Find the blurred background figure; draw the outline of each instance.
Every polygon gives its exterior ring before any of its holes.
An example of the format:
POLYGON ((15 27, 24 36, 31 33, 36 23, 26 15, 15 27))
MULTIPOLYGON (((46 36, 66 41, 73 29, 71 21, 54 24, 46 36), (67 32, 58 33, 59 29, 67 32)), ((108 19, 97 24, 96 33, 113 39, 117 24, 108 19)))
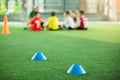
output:
POLYGON ((21 21, 25 22, 27 19, 27 6, 28 8, 27 4, 27 0, 21 0, 22 2, 21 6, 22 8, 22 15, 21 13, 22 17, 21 21))
POLYGON ((33 18, 34 17, 36 12, 38 12, 40 15, 40 10, 38 6, 35 6, 33 10, 30 12, 29 16, 29 20, 33 18))
POLYGON ((76 11, 72 10, 70 14, 74 21, 74 24, 75 28, 79 26, 79 22, 76 11))

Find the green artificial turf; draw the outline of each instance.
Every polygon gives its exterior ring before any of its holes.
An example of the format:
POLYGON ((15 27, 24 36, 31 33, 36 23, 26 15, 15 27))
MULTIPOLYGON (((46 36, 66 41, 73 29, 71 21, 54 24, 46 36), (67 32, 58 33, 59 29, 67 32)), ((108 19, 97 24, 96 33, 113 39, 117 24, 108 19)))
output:
MULTIPOLYGON (((65 31, 50 31, 32 32, 23 30, 22 28, 16 25, 16 27, 12 26, 10 26, 10 28, 11 34, 7 35, 4 35, 0 34, 0 80, 119 80, 120 78, 120 28, 118 24, 110 25, 108 24, 104 25, 100 24, 102 25, 91 25, 88 31, 76 31, 78 30, 69 31, 63 30, 65 31), (83 75, 70 75, 66 73, 70 66, 75 63, 81 64, 84 69, 86 70, 87 74, 83 75), (44 53, 48 59, 45 61, 33 61, 31 60, 32 56, 38 51, 40 51, 44 53)), ((0 25, 0 32, 2 27, 0 25)))

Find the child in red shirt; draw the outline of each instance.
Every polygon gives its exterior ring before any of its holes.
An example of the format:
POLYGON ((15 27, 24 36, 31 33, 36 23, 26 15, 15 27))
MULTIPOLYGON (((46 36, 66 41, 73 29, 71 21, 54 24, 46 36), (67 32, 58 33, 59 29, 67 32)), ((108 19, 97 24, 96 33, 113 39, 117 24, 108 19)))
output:
POLYGON ((79 17, 80 21, 80 26, 77 27, 78 30, 87 30, 88 28, 88 21, 86 17, 84 15, 84 11, 80 11, 80 19, 79 17))
POLYGON ((42 26, 41 23, 42 23, 39 12, 35 12, 35 17, 34 18, 30 20, 29 24, 31 25, 30 30, 33 31, 41 31, 42 30, 42 26))

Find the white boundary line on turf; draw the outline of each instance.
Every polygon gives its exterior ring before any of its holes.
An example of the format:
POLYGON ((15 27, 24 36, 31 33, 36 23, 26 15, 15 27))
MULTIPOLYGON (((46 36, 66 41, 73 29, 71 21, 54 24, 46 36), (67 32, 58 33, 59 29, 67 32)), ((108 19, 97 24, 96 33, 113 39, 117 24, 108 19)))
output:
MULTIPOLYGON (((93 23, 93 25, 96 24, 120 24, 120 22, 116 22, 108 21, 91 21, 88 23, 92 25, 93 23)), ((8 25, 27 25, 27 22, 8 22, 8 25)), ((0 25, 3 25, 3 22, 0 22, 0 25)), ((59 22, 59 24, 61 23, 63 22, 59 22)))
MULTIPOLYGON (((8 22, 9 25, 21 25, 28 24, 26 22, 8 22)), ((0 25, 3 25, 3 22, 0 22, 0 25)))
POLYGON ((113 21, 90 21, 89 24, 120 24, 120 21, 115 22, 113 21))

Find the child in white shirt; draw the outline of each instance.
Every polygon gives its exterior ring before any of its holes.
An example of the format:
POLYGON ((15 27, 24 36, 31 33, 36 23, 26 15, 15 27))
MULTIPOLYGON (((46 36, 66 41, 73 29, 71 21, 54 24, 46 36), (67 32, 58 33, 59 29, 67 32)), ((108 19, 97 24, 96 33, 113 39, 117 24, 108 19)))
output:
POLYGON ((71 30, 75 28, 74 25, 74 21, 70 15, 70 13, 71 12, 68 11, 64 12, 64 18, 65 16, 63 24, 61 25, 62 29, 66 29, 71 30))

